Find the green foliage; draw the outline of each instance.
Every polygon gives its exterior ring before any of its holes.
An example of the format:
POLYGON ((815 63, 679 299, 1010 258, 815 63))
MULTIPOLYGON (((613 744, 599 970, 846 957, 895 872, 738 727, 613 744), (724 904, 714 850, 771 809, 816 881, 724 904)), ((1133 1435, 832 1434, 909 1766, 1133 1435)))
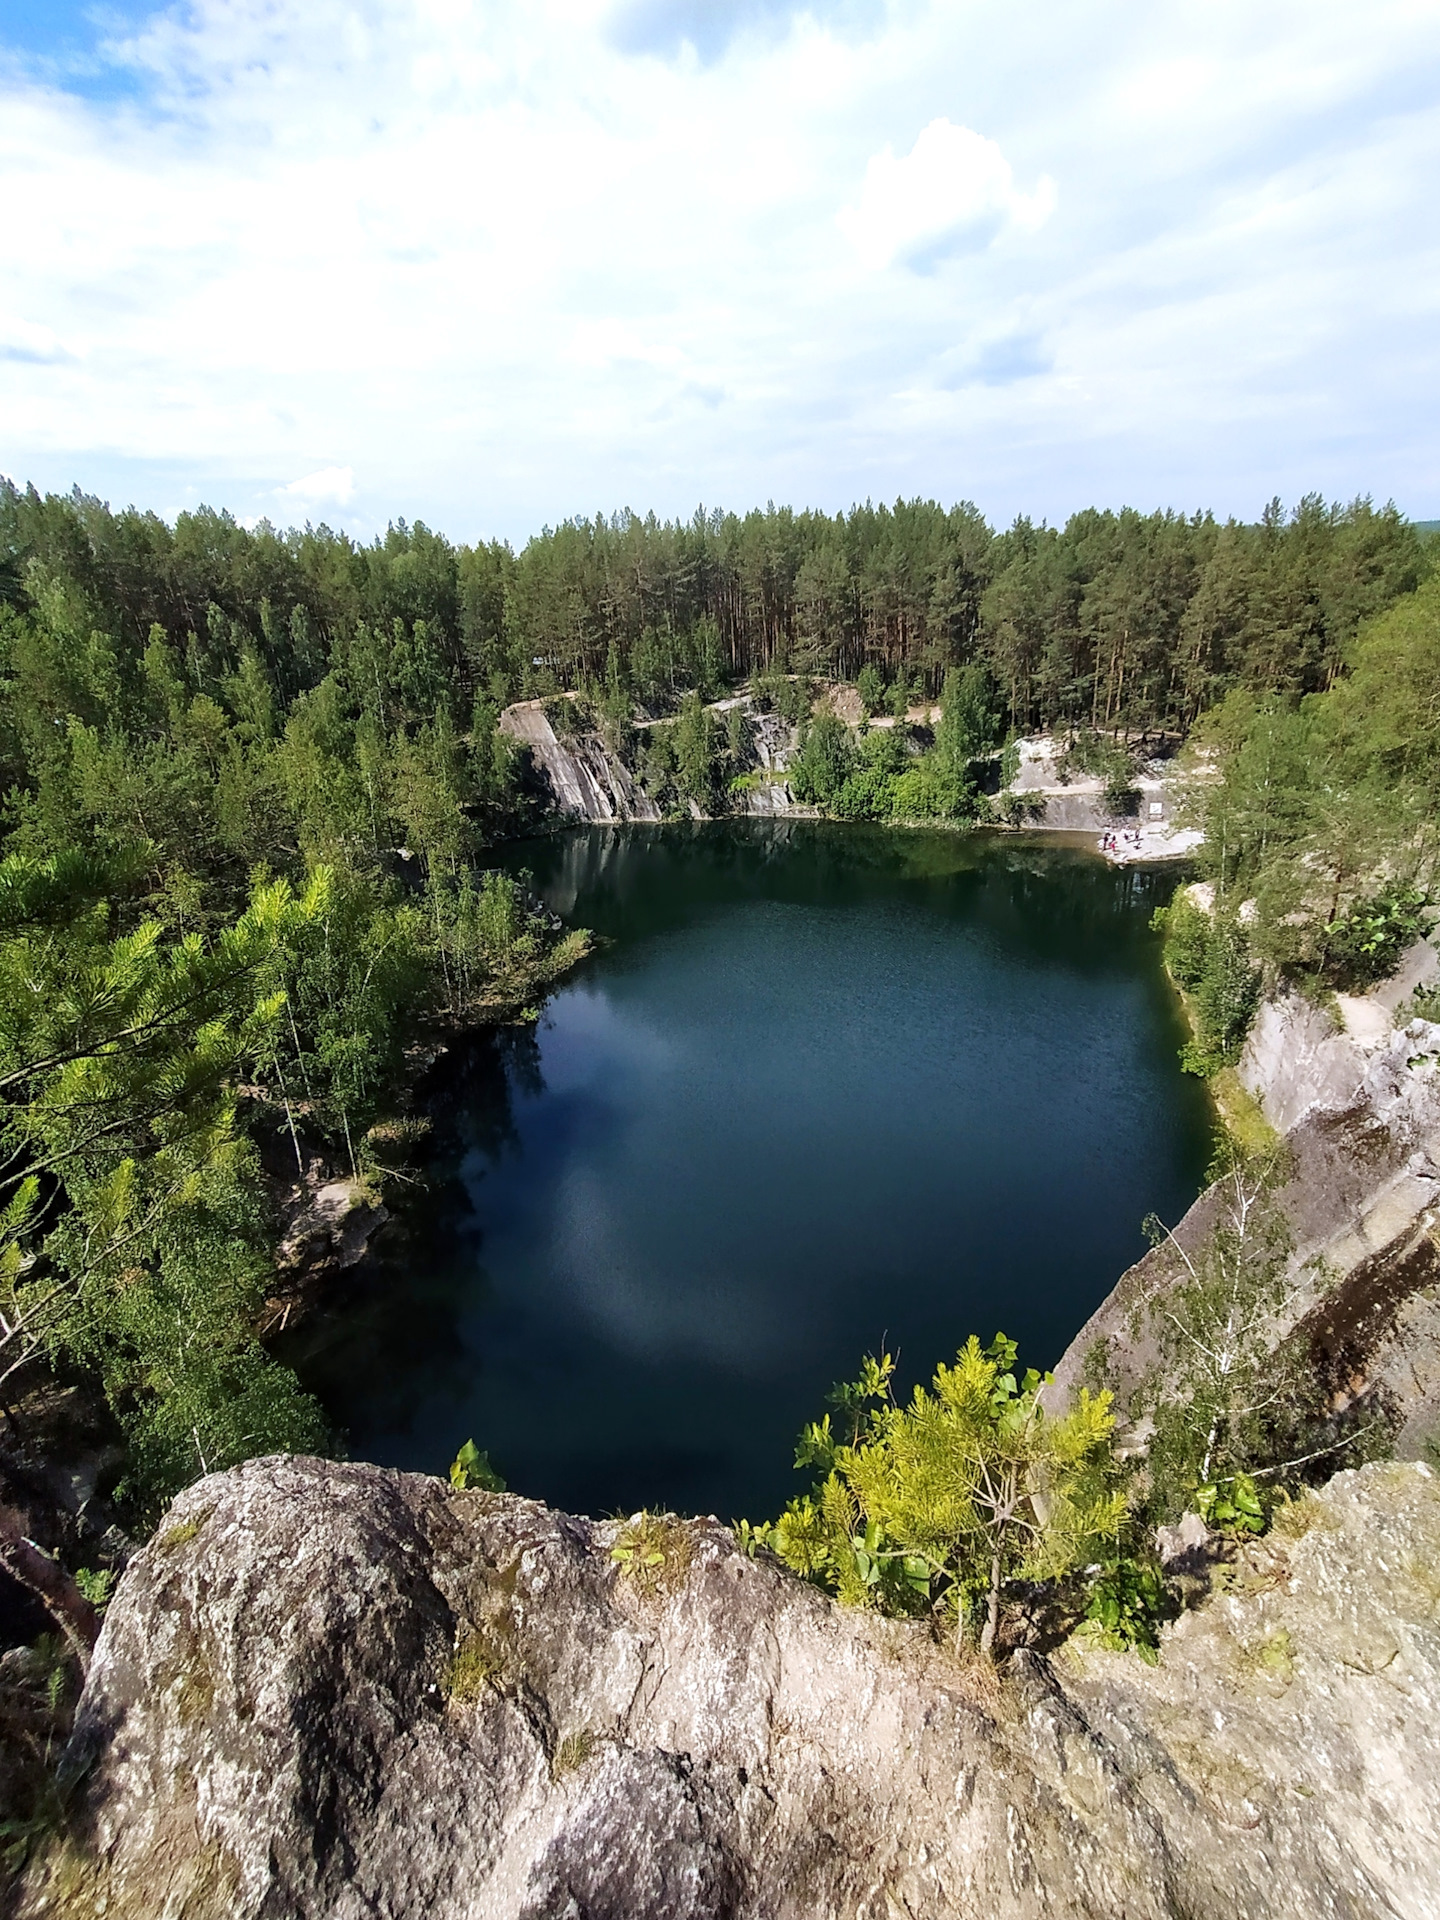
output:
POLYGON ((858 751, 844 722, 831 712, 822 710, 809 725, 799 750, 788 770, 789 781, 796 798, 806 804, 829 806, 845 785, 858 761, 858 751))
POLYGON ((268 1284, 252 1150, 238 1125, 233 1082, 273 1042, 285 1005, 268 978, 277 954, 308 927, 325 894, 321 879, 300 898, 283 881, 259 884, 244 915, 207 942, 197 933, 166 944, 155 921, 111 938, 105 906, 82 907, 70 924, 15 925, 0 947, 0 1123, 12 1171, 0 1185, 0 1387, 43 1360, 87 1367, 99 1379, 130 1446, 122 1491, 145 1516, 196 1474, 272 1448, 323 1448, 327 1434, 318 1410, 261 1350, 252 1330, 268 1284))
POLYGON ((1152 917, 1152 927, 1164 935, 1164 958, 1168 970, 1177 983, 1188 992, 1195 993, 1204 975, 1211 930, 1211 917, 1190 898, 1186 890, 1179 893, 1169 906, 1157 909, 1152 917))
POLYGON ((1392 974, 1406 950, 1429 930, 1435 915, 1426 894, 1411 885, 1391 884, 1368 898, 1359 900, 1327 930, 1324 945, 1324 973, 1335 985, 1351 989, 1368 987, 1392 974))
POLYGON ((1245 929, 1235 917, 1207 913, 1183 891, 1167 908, 1156 910, 1151 924, 1163 933, 1165 962, 1173 978, 1187 992, 1195 1036, 1181 1051, 1185 1069, 1205 1077, 1214 1076, 1239 1056, 1259 1001, 1262 976, 1245 929))
POLYGON ((102 1611, 110 1599, 117 1577, 112 1569, 95 1570, 80 1568, 75 1575, 76 1584, 82 1594, 93 1606, 102 1611))
MULTIPOLYGON (((505 624, 509 553, 492 547, 462 555, 422 527, 395 527, 369 551, 325 531, 283 537, 204 512, 164 523, 75 498, 48 503, 0 482, 0 565, 18 585, 0 615, 0 751, 8 790, 0 875, 0 1391, 22 1401, 42 1367, 84 1376, 104 1393, 127 1450, 118 1491, 142 1520, 188 1479, 263 1450, 327 1446, 324 1417, 257 1338, 274 1278, 274 1232, 255 1146, 280 1131, 301 1167, 318 1151, 376 1179, 413 1042, 429 1027, 534 1005, 552 974, 584 948, 533 910, 516 881, 480 871, 487 836, 524 829, 540 811, 523 753, 498 730, 499 711, 524 678, 505 624)), ((693 657, 715 663, 714 632, 693 657)))
POLYGON ((1100 777, 1111 785, 1126 785, 1133 779, 1134 763, 1130 753, 1114 740, 1105 738, 1092 730, 1082 730, 1072 737, 1060 762, 1062 772, 1071 777, 1078 774, 1100 777))
POLYGON ((895 1614, 932 1611, 951 1620, 958 1635, 978 1613, 981 1652, 993 1649, 1007 1580, 1059 1577, 1117 1535, 1126 1511, 1111 1450, 1110 1395, 1083 1392, 1068 1415, 1047 1415, 1039 1401, 1044 1379, 1032 1369, 1017 1378, 1015 1344, 999 1334, 986 1350, 972 1337, 953 1365, 938 1367, 931 1388, 917 1387, 908 1406, 890 1397, 891 1356, 868 1359, 859 1380, 837 1387, 830 1399, 843 1431, 837 1436, 830 1415, 804 1429, 795 1464, 817 1470, 817 1490, 794 1501, 767 1531, 763 1541, 796 1571, 824 1585, 849 1604, 873 1605, 895 1614))
POLYGON ((1203 1496, 1226 1525, 1246 1526, 1254 1475, 1274 1476, 1311 1450, 1315 1423, 1303 1389, 1301 1358, 1290 1345, 1278 1345, 1274 1330, 1306 1278, 1289 1271, 1294 1239, 1278 1198, 1290 1165, 1279 1148, 1258 1159, 1227 1148, 1217 1174, 1214 1226, 1201 1246, 1191 1252, 1154 1220, 1148 1223, 1154 1243, 1165 1249, 1179 1271, 1144 1310, 1162 1362, 1140 1397, 1155 1426, 1147 1461, 1151 1518, 1170 1521, 1203 1496))
POLYGON ((1209 1075, 1238 1058, 1259 1001, 1261 978, 1244 929, 1235 921, 1226 919, 1212 926, 1206 946, 1205 961, 1193 993, 1197 1032, 1195 1043, 1184 1050, 1181 1058, 1188 1071, 1209 1075))
POLYGON ((1196 1510, 1207 1526, 1247 1536, 1264 1532, 1267 1516, 1255 1481, 1248 1473, 1238 1472, 1221 1483, 1208 1483, 1198 1488, 1195 1497, 1196 1510))
POLYGON ((983 662, 973 661, 962 669, 953 668, 947 673, 941 695, 942 713, 936 733, 936 748, 942 760, 962 772, 971 761, 995 751, 1005 733, 1002 697, 991 670, 983 662))
POLYGON ((1089 1583, 1084 1617, 1089 1637, 1111 1650, 1134 1652, 1152 1665, 1158 1658, 1158 1631, 1170 1610, 1161 1569, 1155 1559, 1121 1555, 1107 1559, 1089 1583))
POLYGON ((1440 682, 1440 582, 1433 578, 1347 641, 1328 688, 1299 698, 1234 689, 1205 721, 1197 744, 1205 757, 1190 805, 1208 835, 1201 857, 1223 901, 1251 898, 1256 902, 1251 940, 1263 960, 1295 978, 1343 988, 1363 988, 1391 972, 1406 946, 1428 926, 1436 857, 1435 820, 1440 817, 1440 737, 1434 715, 1434 689, 1440 682))
POLYGON ((831 799, 831 810, 838 818, 886 820, 895 814, 898 784, 912 763, 905 738, 898 728, 870 732, 860 742, 857 761, 831 799))
POLYGON ((678 784, 683 797, 693 801, 704 811, 712 805, 716 782, 715 754, 716 744, 712 720, 697 691, 685 696, 675 730, 675 755, 678 784))
POLYGON ((651 1596, 670 1591, 682 1584, 693 1557, 694 1545, 689 1529, 674 1516, 643 1511, 630 1517, 620 1528, 611 1549, 611 1559, 639 1591, 651 1596))
POLYGON ((883 710, 885 702, 885 688, 883 679, 877 667, 868 661, 861 669, 856 682, 857 690, 865 715, 869 717, 883 710))
POLYGON ((476 1448, 473 1439, 467 1441, 459 1450, 449 1470, 450 1484, 458 1491, 477 1490, 495 1493, 506 1492, 506 1483, 492 1465, 487 1452, 476 1448))
POLYGON ((1397 1023, 1403 1024, 1413 1019, 1419 1019, 1434 1023, 1440 1023, 1440 981, 1418 989, 1397 1015, 1397 1023))

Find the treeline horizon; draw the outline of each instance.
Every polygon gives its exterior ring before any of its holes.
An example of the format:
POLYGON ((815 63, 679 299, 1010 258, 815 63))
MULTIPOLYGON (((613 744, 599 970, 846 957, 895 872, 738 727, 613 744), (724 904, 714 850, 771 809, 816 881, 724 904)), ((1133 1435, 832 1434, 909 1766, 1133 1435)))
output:
POLYGON ((865 667, 934 697, 951 667, 980 662, 992 673, 1014 732, 1051 728, 1183 731, 1234 687, 1300 695, 1332 686, 1359 625, 1417 586, 1430 570, 1427 536, 1394 507, 1305 496, 1289 513, 1274 499, 1253 524, 1197 512, 1082 509, 1058 529, 1022 517, 998 533, 969 502, 947 508, 919 499, 835 514, 770 506, 741 515, 701 509, 683 523, 625 512, 543 528, 517 551, 506 542, 455 543, 418 522, 397 521, 367 545, 324 525, 282 531, 263 521, 252 529, 209 507, 165 519, 134 506, 118 512, 83 492, 45 496, 0 480, 0 602, 32 606, 37 582, 61 579, 123 656, 138 661, 157 626, 185 661, 193 688, 233 673, 247 649, 264 669, 282 709, 319 683, 335 658, 378 641, 429 657, 463 725, 477 694, 493 706, 581 687, 618 689, 657 712, 694 687, 712 696, 755 675, 789 671, 853 681, 865 667))

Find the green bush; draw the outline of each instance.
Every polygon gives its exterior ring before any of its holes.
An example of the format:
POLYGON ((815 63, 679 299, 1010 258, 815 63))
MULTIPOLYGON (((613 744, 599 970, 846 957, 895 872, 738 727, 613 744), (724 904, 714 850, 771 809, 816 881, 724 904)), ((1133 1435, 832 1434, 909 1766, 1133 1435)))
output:
POLYGON ((1089 1638, 1114 1651, 1133 1651, 1152 1665, 1158 1658, 1158 1628, 1170 1611, 1160 1566, 1151 1558, 1118 1556, 1103 1563, 1090 1584, 1085 1614, 1089 1638))
POLYGON ((1232 1063, 1238 1057, 1258 1005, 1260 990, 1260 974, 1243 929, 1233 920, 1218 921, 1207 944, 1204 969, 1195 994, 1199 1041, 1213 1065, 1204 1070, 1232 1063))
POLYGON ((794 796, 803 803, 828 806, 842 789, 856 765, 858 756, 848 728, 834 713, 821 712, 807 729, 799 751, 791 763, 788 774, 794 796))
POLYGON ((1392 974, 1406 950, 1431 927, 1435 915, 1426 895, 1413 887, 1391 886, 1360 902, 1328 929, 1324 941, 1324 973, 1330 982, 1340 988, 1370 986, 1392 974))
POLYGON ((801 1433, 795 1466, 817 1470, 815 1493, 795 1499, 772 1527, 745 1529, 745 1542, 769 1545, 790 1567, 852 1603, 902 1615, 931 1611, 962 1637, 968 1625, 978 1628, 981 1653, 993 1651, 1008 1579, 1053 1580, 1069 1574, 1118 1538, 1126 1508, 1112 1447, 1111 1395, 1082 1390, 1067 1415, 1049 1415, 1039 1397, 1050 1376, 1017 1369, 1016 1343, 999 1334, 986 1349, 972 1336, 951 1367, 939 1366, 930 1389, 917 1387, 907 1405, 891 1396, 892 1358, 867 1358, 859 1380, 836 1387, 830 1397, 840 1431, 828 1415, 801 1433))
POLYGON ((1188 992, 1195 992, 1203 978, 1211 928, 1210 917, 1183 891, 1167 907, 1156 910, 1151 925, 1164 936, 1164 957, 1167 968, 1178 984, 1188 992))
POLYGON ((1165 962, 1173 978, 1188 993, 1195 1031, 1193 1039, 1181 1052, 1186 1070, 1208 1077, 1238 1058, 1258 1003, 1262 978, 1245 932, 1236 919, 1209 916, 1183 893, 1153 916, 1152 925, 1163 933, 1165 962))

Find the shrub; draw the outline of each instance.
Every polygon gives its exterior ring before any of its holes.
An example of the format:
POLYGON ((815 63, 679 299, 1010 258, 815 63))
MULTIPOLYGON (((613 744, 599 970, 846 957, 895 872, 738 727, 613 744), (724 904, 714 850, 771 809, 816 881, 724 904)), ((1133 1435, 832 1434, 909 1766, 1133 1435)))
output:
POLYGON ((1175 981, 1188 992, 1195 992, 1203 977, 1211 930, 1211 918, 1182 890, 1168 907, 1158 909, 1152 918, 1152 926, 1163 934, 1165 963, 1175 981))
POLYGON ((1185 1070, 1207 1077, 1233 1063, 1241 1051, 1259 1000, 1261 976, 1244 929, 1234 917, 1209 916, 1184 892, 1152 917, 1152 926, 1163 933, 1165 963, 1174 980, 1189 996, 1195 1036, 1181 1052, 1185 1070))
POLYGON ((1205 1056, 1202 1071, 1213 1072, 1220 1066, 1231 1064, 1239 1055, 1258 1004, 1261 978, 1243 929, 1233 920, 1217 920, 1207 941, 1204 967, 1195 992, 1198 1033, 1197 1037, 1205 1056))
POLYGON ((859 1380, 837 1387, 830 1397, 849 1439, 832 1431, 831 1415, 805 1429, 797 1448, 796 1467, 815 1467, 822 1477, 814 1494, 795 1499, 763 1539, 791 1568, 835 1592, 841 1600, 898 1615, 932 1610, 953 1622, 958 1641, 972 1618, 980 1624, 979 1651, 992 1652, 1008 1580, 1044 1580, 1068 1573, 1120 1532, 1126 1501, 1116 1487, 1109 1394, 1082 1391, 1068 1415, 1047 1415, 1038 1398, 1047 1377, 1030 1370, 1017 1379, 1015 1344, 999 1334, 987 1349, 974 1338, 902 1407, 890 1396, 891 1356, 867 1359, 859 1380))
POLYGON ((1325 931, 1322 968, 1329 982, 1341 988, 1370 986, 1392 974, 1406 950, 1429 929, 1435 915, 1425 894, 1413 888, 1393 885, 1360 902, 1325 931))
POLYGON ((1158 1657, 1158 1629, 1169 1610, 1163 1576, 1154 1559, 1118 1556, 1103 1563, 1090 1585, 1085 1612, 1087 1637, 1114 1651, 1134 1651, 1152 1665, 1158 1657))
POLYGON ((836 715, 821 711, 809 727, 799 751, 790 765, 788 778, 797 799, 806 804, 829 805, 840 791, 856 766, 857 754, 849 730, 836 715))

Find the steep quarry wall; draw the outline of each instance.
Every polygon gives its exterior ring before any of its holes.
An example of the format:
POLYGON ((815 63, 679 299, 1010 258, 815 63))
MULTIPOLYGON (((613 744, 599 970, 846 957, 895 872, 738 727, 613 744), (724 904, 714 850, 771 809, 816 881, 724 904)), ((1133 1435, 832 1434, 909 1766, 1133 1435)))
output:
MULTIPOLYGON (((1296 1334, 1308 1341, 1315 1369, 1339 1406, 1367 1395, 1392 1428, 1401 1457, 1418 1457, 1440 1426, 1440 1029, 1421 1019, 1394 1026, 1394 1011, 1423 983, 1440 975, 1440 959, 1426 941, 1413 947, 1395 978, 1369 995, 1339 999, 1333 1013, 1289 992, 1261 1006, 1237 1072, 1289 1150, 1293 1170, 1280 1198, 1295 1240, 1290 1272, 1301 1284, 1273 1332, 1277 1340, 1296 1334)), ((1097 1351, 1122 1400, 1160 1361, 1148 1307, 1181 1277, 1181 1260, 1164 1245, 1129 1270, 1076 1337, 1056 1370, 1057 1399, 1079 1384, 1097 1351)), ((1180 1245, 1193 1254, 1215 1224, 1217 1196, 1203 1195, 1175 1230, 1180 1245)))
MULTIPOLYGON (((583 729, 563 741, 557 734, 541 700, 513 704, 500 714, 499 731, 526 747, 550 791, 560 817, 578 822, 658 822, 664 817, 654 800, 639 787, 627 768, 596 732, 583 729)), ((719 714, 736 705, 744 706, 756 763, 763 777, 750 789, 733 795, 732 812, 770 817, 795 812, 795 802, 782 775, 794 746, 794 728, 774 713, 751 713, 745 700, 716 702, 712 710, 719 714)))
POLYGON ((593 735, 562 745, 540 700, 517 703, 505 709, 499 719, 499 731, 529 749, 535 766, 550 789, 557 810, 563 817, 587 821, 659 821, 662 816, 654 802, 637 787, 625 766, 593 735))
POLYGON ((648 1587, 610 1558, 615 1527, 372 1467, 272 1458, 202 1482, 184 1494, 122 1581, 95 1654, 69 1762, 80 1773, 67 1832, 31 1871, 17 1913, 136 1920, 758 1920, 953 1920, 1251 1920, 1267 1915, 1430 1920, 1440 1909, 1440 1577, 1440 1482, 1416 1464, 1341 1475, 1306 1509, 1304 1530, 1248 1548, 1225 1592, 1167 1632, 1158 1666, 1099 1650, 1017 1655, 1005 1680, 961 1662, 922 1627, 843 1609, 770 1564, 748 1560, 713 1521, 677 1528, 661 1575, 648 1587))
MULTIPOLYGON (((513 704, 500 716, 500 730, 528 749, 561 817, 578 822, 659 821, 662 813, 596 731, 582 726, 560 738, 541 700, 513 704)), ((1032 829, 1100 834, 1117 824, 1104 801, 1104 782, 1096 776, 1062 772, 1062 744, 1047 735, 1018 741, 1019 766, 1008 791, 1033 804, 1016 824, 1032 829)), ((812 811, 798 805, 784 776, 796 748, 797 730, 777 713, 756 711, 748 694, 713 702, 710 710, 717 718, 736 708, 742 709, 757 777, 749 788, 732 793, 728 811, 744 816, 772 817, 812 811)), ((1138 814, 1125 824, 1138 829, 1144 838, 1124 857, 1150 859, 1173 858, 1190 850, 1202 836, 1177 822, 1178 799, 1171 768, 1154 760, 1137 773, 1138 814)), ((831 711, 853 728, 861 726, 865 711, 853 686, 828 686, 816 700, 816 710, 831 711)), ((914 727, 933 728, 941 715, 938 706, 924 705, 912 708, 906 718, 914 727)), ((881 715, 869 723, 876 731, 894 727, 895 720, 881 715)))

